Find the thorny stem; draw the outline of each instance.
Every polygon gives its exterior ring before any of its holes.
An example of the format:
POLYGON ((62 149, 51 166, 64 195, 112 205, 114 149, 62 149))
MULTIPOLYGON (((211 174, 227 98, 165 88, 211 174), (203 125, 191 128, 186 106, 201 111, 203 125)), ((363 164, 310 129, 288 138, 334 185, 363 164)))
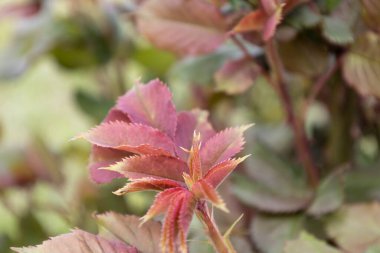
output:
POLYGON ((232 253, 236 252, 234 250, 230 251, 224 239, 216 225, 210 216, 207 206, 205 202, 200 202, 197 206, 196 213, 198 217, 203 223, 206 226, 208 235, 210 238, 216 251, 219 253, 232 253))
POLYGON ((310 185, 314 188, 318 185, 318 173, 311 155, 310 148, 306 136, 305 132, 301 123, 297 118, 295 114, 290 95, 288 90, 286 86, 284 75, 284 69, 275 44, 272 39, 267 42, 266 48, 266 54, 270 64, 273 71, 273 81, 276 86, 279 96, 282 101, 284 105, 287 116, 287 120, 289 124, 292 128, 295 136, 295 142, 297 154, 300 161, 307 174, 310 185))

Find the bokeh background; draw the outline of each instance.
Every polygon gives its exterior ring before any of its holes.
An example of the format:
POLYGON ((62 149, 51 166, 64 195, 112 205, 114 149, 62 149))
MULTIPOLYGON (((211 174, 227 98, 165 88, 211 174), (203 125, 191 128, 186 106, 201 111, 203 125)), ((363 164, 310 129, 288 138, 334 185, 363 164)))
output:
MULTIPOLYGON (((122 0, 0 0, 0 252, 10 252, 9 246, 35 245, 51 236, 69 232, 74 226, 94 233, 98 229, 92 218, 94 212, 114 211, 142 215, 151 203, 152 193, 134 193, 120 198, 111 193, 126 181, 117 179, 112 184, 97 185, 90 181, 87 166, 91 145, 81 140, 70 141, 73 137, 99 124, 118 97, 131 88, 137 80, 145 82, 158 77, 167 83, 172 91, 177 108, 185 110, 197 107, 209 110, 211 119, 216 129, 253 122, 257 124, 247 135, 247 153, 254 154, 222 190, 232 213, 220 220, 228 226, 243 212, 245 217, 238 234, 241 238, 239 246, 246 249, 256 247, 253 242, 268 233, 266 222, 283 225, 279 238, 294 237, 295 232, 285 226, 300 226, 299 215, 309 217, 308 224, 319 232, 318 219, 312 216, 336 211, 344 202, 371 201, 380 199, 379 162, 380 125, 379 117, 380 43, 372 45, 374 61, 371 70, 363 70, 365 83, 375 83, 375 87, 360 89, 357 85, 347 85, 339 66, 334 67, 351 48, 369 47, 359 38, 380 42, 375 28, 365 28, 371 30, 368 34, 360 33, 366 26, 359 1, 331 0, 310 1, 312 5, 303 5, 289 12, 278 29, 279 51, 288 72, 291 96, 297 116, 305 114, 304 128, 311 145, 311 151, 323 177, 328 177, 332 172, 345 171, 345 185, 335 176, 327 182, 330 200, 306 214, 296 208, 297 213, 273 218, 262 216, 259 224, 255 226, 250 220, 259 210, 273 213, 273 209, 290 210, 309 193, 294 150, 293 130, 287 125, 284 107, 276 91, 254 67, 249 70, 238 67, 244 73, 229 72, 233 78, 226 78, 225 72, 220 70, 226 62, 245 57, 240 45, 228 40, 215 51, 199 55, 180 57, 147 41, 136 29, 134 12, 142 1, 122 0), (307 100, 319 76, 330 70, 332 65, 334 69, 317 99, 307 100), (311 102, 305 110, 305 101, 311 102)), ((269 69, 260 35, 253 33, 240 40, 249 52, 265 70, 269 69)), ((229 1, 225 13, 239 15, 248 9, 257 7, 258 1, 240 1, 229 1)), ((264 239, 258 248, 272 247, 264 239)), ((273 249, 264 252, 280 252, 273 249)))

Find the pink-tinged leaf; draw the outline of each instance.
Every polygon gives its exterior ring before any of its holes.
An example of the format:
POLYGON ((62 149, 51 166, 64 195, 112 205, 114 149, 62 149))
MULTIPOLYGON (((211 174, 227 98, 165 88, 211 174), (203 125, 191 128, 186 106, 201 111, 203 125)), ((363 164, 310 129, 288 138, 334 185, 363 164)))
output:
POLYGON ((170 206, 165 217, 164 224, 163 223, 161 242, 162 252, 166 252, 173 253, 178 252, 178 245, 179 247, 179 252, 186 253, 188 252, 188 248, 186 242, 187 234, 189 227, 193 214, 196 202, 193 194, 189 191, 184 189, 174 197, 171 200, 170 206))
POLYGON ((137 248, 139 252, 148 253, 156 253, 160 252, 160 241, 161 223, 153 221, 149 221, 141 225, 141 221, 139 217, 131 215, 123 215, 112 212, 108 212, 104 214, 96 215, 95 217, 99 225, 103 227, 108 232, 115 237, 130 245, 132 245, 137 248))
POLYGON ((34 247, 20 248, 12 248, 15 252, 22 253, 69 253, 95 253, 93 252, 102 253, 138 253, 137 249, 126 244, 122 242, 114 240, 111 241, 99 236, 94 235, 80 230, 76 230, 70 233, 58 236, 44 242, 40 245, 34 247))
POLYGON ((188 173, 189 171, 186 163, 180 159, 172 157, 155 155, 143 155, 141 156, 134 156, 126 158, 119 162, 111 166, 106 168, 107 170, 116 171, 122 174, 126 177, 133 180, 136 179, 148 177, 159 178, 165 178, 183 182, 183 178, 182 175, 184 172, 188 173))
POLYGON ((261 31, 263 28, 266 21, 268 17, 266 13, 263 10, 259 9, 260 10, 256 10, 249 13, 241 19, 237 25, 233 28, 232 32, 239 33, 244 32, 257 31, 261 31))
POLYGON ((119 98, 116 107, 121 111, 127 114, 133 123, 139 123, 153 127, 162 131, 170 137, 174 138, 177 120, 176 110, 172 101, 172 96, 170 91, 166 85, 157 79, 150 81, 147 85, 140 84, 136 84, 133 90, 130 91, 123 96, 119 98))
POLYGON ((217 134, 206 142, 202 148, 201 151, 202 168, 203 172, 206 172, 215 165, 232 157, 241 151, 245 142, 243 135, 244 131, 253 125, 246 125, 241 127, 233 128, 229 128, 217 134))
POLYGON ((166 214, 162 229, 161 236, 161 248, 163 253, 176 253, 176 240, 178 228, 176 224, 179 216, 182 205, 183 199, 178 196, 175 196, 172 200, 168 208, 167 214, 166 214))
POLYGON ((225 179, 237 166, 237 165, 245 160, 249 155, 241 158, 228 160, 220 163, 210 169, 207 173, 203 178, 209 184, 216 189, 225 179))
POLYGON ((261 0, 261 5, 266 13, 270 15, 274 13, 276 11, 277 5, 277 1, 275 0, 261 0))
POLYGON ((100 147, 95 145, 93 145, 90 159, 90 163, 89 167, 92 180, 97 183, 106 183, 112 181, 113 179, 123 177, 123 175, 117 172, 113 171, 109 171, 101 169, 102 168, 107 167, 117 162, 130 155, 129 152, 100 147))
POLYGON ((276 29, 277 25, 280 23, 282 16, 282 5, 276 8, 278 9, 274 12, 274 13, 269 16, 264 25, 263 30, 263 37, 264 41, 267 41, 274 36, 276 29))
POLYGON ((151 43, 160 48, 182 55, 189 55, 209 53, 217 48, 225 39, 225 22, 217 7, 206 1, 202 0, 147 0, 138 12, 138 26, 139 30, 151 43))
POLYGON ((126 114, 119 110, 115 108, 112 108, 108 113, 103 122, 107 122, 120 121, 129 123, 130 121, 130 120, 126 114))
POLYGON ((141 191, 149 190, 162 191, 170 188, 183 187, 183 184, 181 184, 176 181, 175 181, 168 179, 161 179, 153 178, 149 177, 151 178, 145 178, 137 179, 131 182, 126 184, 125 186, 114 192, 114 194, 119 195, 128 194, 126 193, 141 191))
POLYGON ((217 90, 225 92, 232 95, 241 93, 246 91, 254 82, 260 72, 260 67, 254 63, 253 63, 251 59, 243 58, 244 59, 233 60, 227 61, 215 74, 214 78, 216 82, 217 86, 217 90))
POLYGON ((147 212, 141 219, 143 223, 144 223, 157 215, 158 215, 166 211, 169 207, 173 198, 180 193, 185 190, 184 188, 180 187, 178 188, 174 188, 168 189, 156 195, 155 199, 149 210, 147 212))
POLYGON ((190 154, 189 159, 189 165, 190 175, 192 179, 194 182, 198 180, 202 177, 201 165, 200 154, 199 152, 200 148, 200 134, 198 133, 194 133, 193 142, 192 147, 189 153, 190 154))
POLYGON ((206 181, 204 180, 199 180, 194 184, 192 188, 192 192, 194 193, 197 198, 201 198, 205 199, 209 201, 218 208, 219 208, 224 211, 228 212, 228 211, 223 200, 220 196, 216 191, 214 187, 206 181))
POLYGON ((114 122, 104 123, 84 134, 80 137, 84 138, 95 145, 106 148, 110 148, 141 154, 160 154, 169 155, 174 154, 174 145, 170 138, 158 130, 148 126, 117 121, 114 122))
POLYGON ((175 142, 177 146, 177 154, 182 160, 187 161, 189 154, 180 148, 184 148, 188 150, 191 148, 193 134, 195 131, 200 133, 201 140, 201 144, 204 143, 215 134, 215 131, 211 125, 208 120, 208 113, 205 111, 195 109, 197 110, 182 112, 178 113, 177 130, 176 128, 175 142))

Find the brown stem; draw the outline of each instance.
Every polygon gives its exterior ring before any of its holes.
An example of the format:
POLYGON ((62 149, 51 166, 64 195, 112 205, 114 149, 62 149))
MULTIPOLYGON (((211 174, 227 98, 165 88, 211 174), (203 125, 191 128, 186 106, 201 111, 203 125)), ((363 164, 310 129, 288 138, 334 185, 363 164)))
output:
POLYGON ((305 103, 304 107, 303 118, 305 118, 305 116, 306 112, 309 107, 309 106, 317 97, 320 92, 329 80, 334 73, 339 69, 341 63, 341 59, 337 59, 327 70, 326 72, 319 77, 313 86, 309 96, 308 97, 305 103))
POLYGON ((208 235, 210 238, 217 253, 233 253, 229 249, 224 239, 213 220, 211 219, 207 206, 205 202, 203 202, 198 204, 197 208, 196 213, 198 217, 203 223, 206 226, 208 235))
POLYGON ((292 127, 295 137, 295 142, 298 158, 301 163, 307 174, 310 185, 314 188, 318 185, 318 176, 317 169, 314 164, 305 132, 302 125, 298 120, 295 114, 293 106, 289 92, 286 86, 284 75, 285 72, 275 44, 273 40, 269 40, 266 46, 266 54, 270 64, 273 71, 273 81, 276 86, 280 98, 285 108, 285 111, 287 115, 287 120, 288 124, 292 127))

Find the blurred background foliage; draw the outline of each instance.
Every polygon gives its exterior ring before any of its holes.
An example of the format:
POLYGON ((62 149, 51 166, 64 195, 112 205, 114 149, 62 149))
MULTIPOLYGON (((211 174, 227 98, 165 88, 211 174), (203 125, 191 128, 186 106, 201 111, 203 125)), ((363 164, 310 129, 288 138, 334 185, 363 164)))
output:
MULTIPOLYGON (((270 69, 262 42, 256 32, 237 36, 239 43, 228 40, 215 50, 207 53, 177 56, 175 50, 160 49, 142 37, 136 28, 134 11, 145 1, 121 0, 96 1, 86 0, 2 0, 0 4, 0 252, 9 252, 9 246, 34 245, 51 236, 67 232, 76 227, 89 231, 96 231, 96 225, 91 217, 93 213, 111 210, 123 213, 143 214, 151 203, 152 195, 145 193, 134 193, 124 197, 114 196, 111 192, 123 184, 125 180, 117 180, 111 185, 96 185, 89 180, 87 164, 90 147, 81 141, 69 141, 73 137, 99 123, 120 95, 133 86, 136 80, 146 81, 158 77, 169 83, 178 109, 200 107, 210 111, 211 119, 216 128, 255 122, 256 126, 248 133, 246 153, 254 154, 221 190, 232 212, 227 216, 221 214, 219 218, 222 229, 227 227, 242 213, 246 214, 236 234, 234 241, 245 253, 250 248, 271 253, 281 252, 285 241, 296 238, 303 229, 321 238, 328 238, 329 232, 324 227, 344 203, 380 200, 380 123, 379 119, 380 39, 380 7, 367 8, 369 0, 318 0, 299 5, 287 13, 277 31, 278 50, 287 73, 286 77, 291 98, 297 115, 304 120, 304 129, 310 143, 312 156, 318 167, 321 182, 315 191, 309 187, 296 155, 293 130, 286 123, 287 116, 284 106, 275 89, 261 71, 270 69), (246 52, 257 60, 253 63, 245 57, 246 52), (318 82, 323 82, 324 87, 315 88, 318 82), (328 80, 320 80, 328 73, 328 80)), ((222 12, 227 16, 232 13, 231 22, 259 5, 257 1, 229 0, 223 2, 222 12)), ((201 245, 191 242, 191 249, 199 253, 201 245)), ((194 241, 205 240, 194 235, 194 241)))

